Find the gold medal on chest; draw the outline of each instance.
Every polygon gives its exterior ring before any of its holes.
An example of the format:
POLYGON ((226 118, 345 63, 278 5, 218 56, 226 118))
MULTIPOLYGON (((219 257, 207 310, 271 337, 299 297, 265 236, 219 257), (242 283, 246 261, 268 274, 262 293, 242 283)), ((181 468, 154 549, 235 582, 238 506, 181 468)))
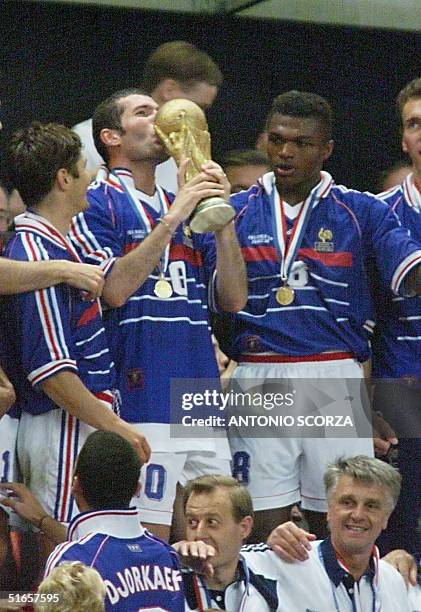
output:
POLYGON ((283 306, 287 306, 294 302, 295 295, 295 291, 290 287, 285 285, 277 289, 276 294, 276 299, 279 304, 283 306))
POLYGON ((154 292, 157 297, 164 299, 166 299, 172 296, 173 292, 172 286, 171 286, 170 282, 164 279, 165 278, 160 278, 155 284, 154 288, 154 292))

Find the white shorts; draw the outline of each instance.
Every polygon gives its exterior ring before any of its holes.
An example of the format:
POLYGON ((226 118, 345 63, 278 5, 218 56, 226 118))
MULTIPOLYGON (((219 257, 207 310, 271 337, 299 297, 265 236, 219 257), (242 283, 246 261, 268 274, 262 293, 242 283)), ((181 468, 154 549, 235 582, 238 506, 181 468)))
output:
MULTIPOLYGON (((327 510, 323 481, 323 475, 327 464, 340 456, 365 455, 374 456, 372 437, 359 437, 356 432, 352 437, 340 437, 340 428, 336 428, 337 434, 331 430, 322 437, 259 437, 246 437, 241 435, 241 430, 233 429, 228 432, 233 461, 233 475, 250 489, 255 511, 282 508, 301 501, 304 509, 322 512, 327 510)), ((363 412, 361 397, 355 393, 350 394, 346 379, 357 379, 356 387, 364 386, 358 382, 363 377, 362 366, 350 358, 328 361, 281 363, 242 363, 236 369, 233 376, 235 384, 245 391, 252 387, 255 393, 259 388, 262 395, 266 391, 265 384, 267 380, 311 379, 311 394, 306 396, 320 415, 335 414, 344 408, 344 401, 339 402, 334 399, 338 393, 349 402, 349 406, 365 423, 365 431, 370 432, 370 425, 363 412), (330 379, 336 379, 334 385, 330 379)), ((300 410, 297 405, 297 417, 300 410)))
POLYGON ((216 474, 231 475, 230 461, 225 458, 218 458, 219 454, 213 452, 188 451, 190 452, 152 452, 150 462, 142 467, 141 478, 142 489, 139 496, 131 502, 140 509, 141 522, 165 525, 171 525, 177 482, 184 487, 188 480, 207 474, 216 474))
POLYGON ((17 442, 18 460, 23 482, 37 497, 48 513, 60 522, 67 523, 78 513, 78 509, 71 493, 72 482, 75 463, 78 454, 89 434, 95 430, 61 409, 55 409, 46 413, 35 416, 25 412, 21 417, 18 431, 17 442))
MULTIPOLYGON (((19 421, 19 419, 10 417, 7 413, 4 416, 0 418, 0 482, 10 482, 18 480, 16 454, 16 443, 19 421)), ((12 512, 11 509, 0 505, 0 509, 7 513, 9 516, 12 512)), ((3 494, 0 491, 0 496, 3 494)))

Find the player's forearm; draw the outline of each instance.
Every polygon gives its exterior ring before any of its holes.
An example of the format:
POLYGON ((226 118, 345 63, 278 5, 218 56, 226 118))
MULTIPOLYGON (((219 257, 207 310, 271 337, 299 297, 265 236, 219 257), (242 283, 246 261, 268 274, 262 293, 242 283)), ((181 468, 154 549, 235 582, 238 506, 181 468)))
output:
POLYGON ((221 230, 215 233, 217 256, 216 262, 217 276, 218 305, 220 309, 229 312, 237 312, 243 308, 247 301, 248 293, 246 269, 239 244, 236 235, 233 221, 221 230))
POLYGON ((116 431, 121 420, 88 390, 76 374, 69 371, 65 371, 57 374, 45 380, 40 385, 45 394, 58 406, 67 412, 94 428, 102 430, 116 431))
POLYGON ((45 514, 43 518, 42 516, 38 522, 33 524, 41 529, 40 530, 45 536, 56 544, 64 543, 67 539, 67 527, 61 523, 55 520, 52 516, 45 514))
POLYGON ((103 293, 103 297, 108 304, 113 307, 118 307, 124 305, 127 300, 145 281, 152 272, 159 264, 160 258, 164 250, 170 241, 173 234, 179 222, 176 218, 172 218, 169 214, 165 216, 165 223, 159 223, 147 238, 132 251, 124 256, 117 259, 111 271, 107 276, 103 293))
POLYGON ((24 262, 16 261, 5 258, 0 258, 0 294, 11 294, 27 292, 48 287, 66 281, 65 269, 61 261, 24 262))

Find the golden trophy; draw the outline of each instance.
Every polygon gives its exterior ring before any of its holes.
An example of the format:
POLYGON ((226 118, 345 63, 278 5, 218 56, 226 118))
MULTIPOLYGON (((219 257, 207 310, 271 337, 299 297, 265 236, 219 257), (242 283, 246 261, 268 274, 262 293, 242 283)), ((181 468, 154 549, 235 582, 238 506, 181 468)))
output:
MULTIPOLYGON (((160 107, 155 120, 155 131, 169 153, 179 166, 184 159, 189 158, 190 162, 186 170, 186 182, 201 172, 201 165, 211 159, 211 153, 210 136, 205 115, 201 108, 192 101, 185 99, 173 99, 160 107)), ((189 224, 192 231, 199 233, 218 230, 225 226, 235 215, 235 211, 225 199, 216 196, 202 200, 196 207, 189 224)))

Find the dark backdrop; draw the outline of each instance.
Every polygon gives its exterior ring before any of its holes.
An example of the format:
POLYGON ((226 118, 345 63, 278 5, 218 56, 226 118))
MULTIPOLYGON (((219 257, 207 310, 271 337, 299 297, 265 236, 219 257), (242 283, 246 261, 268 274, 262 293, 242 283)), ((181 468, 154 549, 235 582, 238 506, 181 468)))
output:
POLYGON ((0 147, 13 130, 33 119, 60 121, 70 125, 90 116, 95 105, 114 90, 138 83, 145 58, 155 47, 168 40, 185 39, 205 50, 218 62, 225 76, 224 84, 209 117, 215 157, 230 148, 253 145, 271 101, 275 95, 292 88, 314 91, 328 98, 336 113, 335 151, 327 169, 333 173, 337 181, 359 189, 373 189, 378 171, 400 156, 399 136, 394 108, 394 97, 406 82, 419 75, 420 36, 415 33, 381 31, 216 17, 203 17, 122 9, 1 0, 0 23, 3 133, 0 147))

